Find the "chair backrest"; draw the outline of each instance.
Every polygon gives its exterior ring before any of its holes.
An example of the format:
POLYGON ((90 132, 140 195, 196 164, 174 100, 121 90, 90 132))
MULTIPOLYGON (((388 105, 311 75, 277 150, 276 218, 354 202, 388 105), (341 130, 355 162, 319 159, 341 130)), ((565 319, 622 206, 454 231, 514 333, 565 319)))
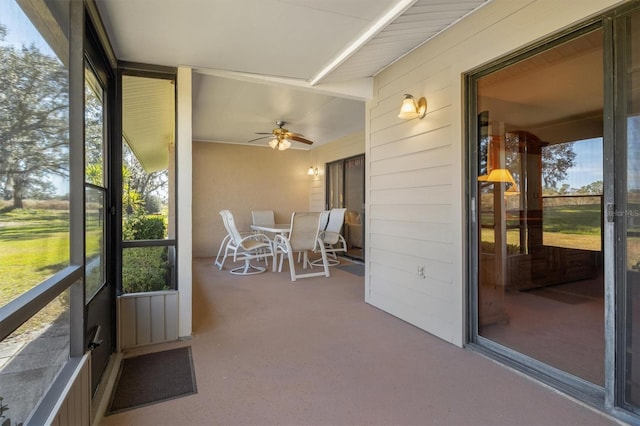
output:
POLYGON ((325 228, 327 232, 340 233, 341 230, 344 223, 346 208, 334 208, 330 210, 330 213, 327 226, 325 228))
POLYGON ((273 210, 252 210, 252 221, 253 225, 262 225, 266 226, 275 225, 275 218, 273 210))
POLYGON ((316 247, 318 234, 320 230, 320 222, 321 212, 293 212, 291 220, 291 225, 289 239, 293 251, 313 250, 316 247))
POLYGON ((320 217, 320 222, 319 227, 320 231, 324 231, 325 230, 327 226, 329 221, 330 212, 329 210, 325 210, 321 212, 320 217))
POLYGON ((231 239, 235 244, 239 244, 242 238, 235 224, 235 221, 233 215, 230 210, 221 210, 220 214, 222 217, 224 225, 231 239))

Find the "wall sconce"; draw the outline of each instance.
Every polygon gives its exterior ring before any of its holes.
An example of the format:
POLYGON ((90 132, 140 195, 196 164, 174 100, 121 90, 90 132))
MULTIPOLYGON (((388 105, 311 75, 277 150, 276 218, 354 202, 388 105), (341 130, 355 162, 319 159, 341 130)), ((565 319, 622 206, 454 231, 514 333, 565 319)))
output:
POLYGON ((408 120, 409 119, 419 118, 422 119, 426 115, 427 103, 426 98, 422 97, 417 100, 410 94, 405 94, 400 111, 398 115, 399 118, 408 120))
POLYGON ((307 172, 308 175, 311 176, 318 176, 319 172, 318 168, 317 167, 315 168, 312 166, 310 166, 307 172))

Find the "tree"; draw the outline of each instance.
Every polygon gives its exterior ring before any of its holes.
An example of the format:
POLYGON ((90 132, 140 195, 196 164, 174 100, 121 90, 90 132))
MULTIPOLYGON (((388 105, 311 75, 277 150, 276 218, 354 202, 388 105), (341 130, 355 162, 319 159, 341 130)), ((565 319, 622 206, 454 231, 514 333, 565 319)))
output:
POLYGON ((567 172, 575 163, 576 154, 573 148, 573 142, 545 146, 542 151, 542 175, 545 188, 546 187, 552 188, 556 186, 558 182, 563 180, 567 177, 567 172))
MULTIPOLYGON (((3 44, 0 48, 0 192, 5 198, 12 197, 14 208, 21 208, 25 197, 50 193, 54 190, 48 178, 51 174, 63 176, 68 176, 68 79, 66 70, 56 58, 42 54, 34 45, 24 46, 20 49, 3 44)), ((0 26, 0 41, 4 41, 6 34, 6 28, 0 26)))
POLYGON ((600 181, 595 181, 587 185, 582 186, 581 188, 576 191, 577 194, 590 195, 602 195, 603 193, 603 181, 599 180, 600 181))
POLYGON ((158 212, 153 208, 160 203, 167 203, 167 198, 166 190, 168 186, 168 169, 152 172, 146 172, 137 159, 132 151, 126 143, 123 143, 123 166, 124 170, 123 179, 125 190, 131 190, 136 192, 148 212, 153 213, 158 212))

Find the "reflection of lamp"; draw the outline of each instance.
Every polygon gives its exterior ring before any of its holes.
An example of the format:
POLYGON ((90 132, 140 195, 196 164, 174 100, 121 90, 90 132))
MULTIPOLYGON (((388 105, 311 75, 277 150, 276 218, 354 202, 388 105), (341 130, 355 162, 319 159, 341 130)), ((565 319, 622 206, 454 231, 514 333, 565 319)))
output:
POLYGON ((485 180, 489 182, 500 182, 511 183, 515 185, 515 181, 512 175, 508 169, 493 169, 486 178, 485 180))
POLYGON ((422 119, 426 114, 427 105, 426 98, 422 97, 417 100, 410 94, 405 94, 403 102, 398 117, 402 119, 411 119, 418 118, 422 119))
POLYGON ((319 172, 317 167, 315 168, 312 167, 314 166, 310 166, 307 172, 308 175, 311 176, 318 176, 318 174, 319 172))
POLYGON ((510 196, 511 195, 519 195, 519 189, 517 185, 517 184, 514 183, 513 185, 504 192, 504 195, 510 196))
POLYGON ((512 175, 508 169, 494 169, 487 175, 482 175, 478 177, 478 181, 484 182, 501 183, 509 183, 512 185, 505 191, 505 195, 515 195, 519 194, 519 189, 512 175))

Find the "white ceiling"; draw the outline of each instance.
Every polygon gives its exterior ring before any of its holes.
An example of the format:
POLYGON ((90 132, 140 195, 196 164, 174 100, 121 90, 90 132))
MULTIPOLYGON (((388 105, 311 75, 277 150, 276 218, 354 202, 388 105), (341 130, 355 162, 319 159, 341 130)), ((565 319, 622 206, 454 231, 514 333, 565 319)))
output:
MULTIPOLYGON (((193 134, 195 140, 240 143, 256 138, 255 132, 271 131, 278 119, 288 123, 285 127, 315 142, 314 147, 364 129, 364 101, 372 95, 372 77, 393 62, 490 0, 95 0, 118 60, 169 66, 189 66, 194 68, 193 89, 193 134), (365 43, 351 53, 348 48, 358 40, 365 43), (331 63, 335 66, 322 73, 331 63), (388 22, 380 21, 386 14, 388 22)), ((294 143, 294 147, 308 149, 307 145, 294 143)), ((267 144, 265 139, 253 144, 267 144)))

